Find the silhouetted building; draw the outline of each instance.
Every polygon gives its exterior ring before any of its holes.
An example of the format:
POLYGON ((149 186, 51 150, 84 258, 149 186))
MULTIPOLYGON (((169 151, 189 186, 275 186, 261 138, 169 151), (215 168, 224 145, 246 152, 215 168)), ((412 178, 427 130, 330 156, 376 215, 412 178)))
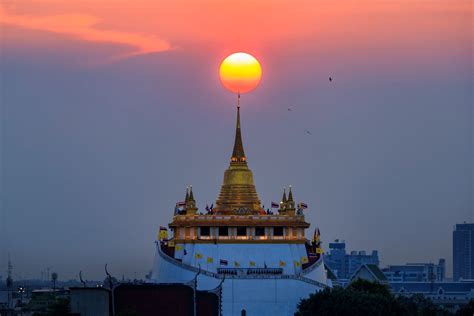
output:
POLYGON ((440 282, 445 280, 445 274, 446 268, 445 259, 440 258, 438 264, 430 263, 408 263, 404 265, 390 265, 382 270, 389 282, 429 282, 433 281, 440 282))
POLYGON ((113 293, 108 289, 104 288, 74 287, 70 289, 71 293, 70 308, 73 315, 89 316, 98 315, 131 315, 152 316, 156 315, 167 316, 176 316, 203 315, 216 316, 220 315, 220 288, 215 291, 195 291, 193 285, 191 284, 121 284, 114 286, 113 293))
POLYGON ((379 264, 378 251, 373 250, 369 256, 365 251, 351 251, 351 254, 346 253, 346 245, 344 241, 335 240, 335 241, 329 244, 329 252, 324 255, 324 261, 336 275, 339 280, 347 280, 355 273, 357 269, 364 264, 372 264, 378 266, 379 264))
POLYGON ((453 232, 453 280, 466 279, 474 279, 474 223, 465 223, 463 224, 456 224, 455 229, 453 232))

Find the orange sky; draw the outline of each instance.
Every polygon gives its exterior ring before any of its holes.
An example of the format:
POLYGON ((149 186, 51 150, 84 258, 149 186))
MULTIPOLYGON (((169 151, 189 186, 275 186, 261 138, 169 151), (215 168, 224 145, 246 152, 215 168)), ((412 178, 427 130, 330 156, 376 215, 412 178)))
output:
POLYGON ((132 6, 128 0, 104 1, 19 0, 15 1, 4 1, 0 13, 0 21, 21 28, 58 33, 68 37, 91 42, 123 44, 130 46, 124 55, 154 52, 183 48, 184 42, 208 42, 218 44, 222 50, 222 54, 243 48, 256 52, 265 47, 271 45, 281 48, 286 43, 302 41, 310 48, 322 43, 330 49, 350 49, 356 51, 387 46, 396 49, 398 44, 418 46, 436 45, 439 38, 457 39, 470 37, 467 28, 459 28, 458 22, 462 20, 468 23, 473 14, 470 0, 432 1, 379 1, 371 0, 343 1, 194 1, 134 1, 132 6))

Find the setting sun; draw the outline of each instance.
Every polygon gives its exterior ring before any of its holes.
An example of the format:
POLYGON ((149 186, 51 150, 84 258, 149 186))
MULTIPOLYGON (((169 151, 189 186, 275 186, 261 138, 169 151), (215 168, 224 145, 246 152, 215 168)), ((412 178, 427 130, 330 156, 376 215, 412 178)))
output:
POLYGON ((230 55, 223 60, 220 66, 220 79, 223 85, 229 90, 235 93, 246 93, 256 88, 261 80, 262 72, 260 64, 256 58, 249 54, 241 52, 230 55))

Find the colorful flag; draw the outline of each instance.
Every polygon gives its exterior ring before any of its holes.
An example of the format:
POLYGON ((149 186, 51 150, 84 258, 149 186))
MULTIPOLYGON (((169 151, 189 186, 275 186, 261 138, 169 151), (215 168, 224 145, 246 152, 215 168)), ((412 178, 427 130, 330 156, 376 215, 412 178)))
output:
POLYGON ((196 253, 195 256, 196 259, 200 259, 204 256, 200 253, 196 253))
POLYGON ((234 261, 234 266, 236 267, 240 267, 240 263, 238 261, 234 261))
POLYGON ((228 261, 223 259, 220 259, 220 265, 224 265, 227 266, 228 265, 228 261))
POLYGON ((159 234, 159 238, 160 240, 167 239, 168 237, 168 232, 166 228, 167 227, 160 226, 159 234))
POLYGON ((250 265, 251 267, 255 267, 256 265, 255 261, 250 261, 250 265))
POLYGON ((301 262, 304 264, 308 263, 308 259, 305 255, 304 257, 301 257, 301 262))
POLYGON ((213 263, 213 258, 211 257, 207 257, 207 263, 213 263))
POLYGON ((271 208, 279 208, 279 204, 274 202, 271 202, 271 208))

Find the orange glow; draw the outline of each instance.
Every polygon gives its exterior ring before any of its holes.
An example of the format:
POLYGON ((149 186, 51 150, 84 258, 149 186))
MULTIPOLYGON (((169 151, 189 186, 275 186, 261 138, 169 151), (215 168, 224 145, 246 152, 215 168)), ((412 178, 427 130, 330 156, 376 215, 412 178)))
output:
POLYGON ((262 72, 260 64, 257 59, 249 54, 240 52, 229 55, 221 62, 219 73, 221 82, 227 89, 235 93, 246 93, 251 91, 256 88, 260 81, 261 80, 262 72))

